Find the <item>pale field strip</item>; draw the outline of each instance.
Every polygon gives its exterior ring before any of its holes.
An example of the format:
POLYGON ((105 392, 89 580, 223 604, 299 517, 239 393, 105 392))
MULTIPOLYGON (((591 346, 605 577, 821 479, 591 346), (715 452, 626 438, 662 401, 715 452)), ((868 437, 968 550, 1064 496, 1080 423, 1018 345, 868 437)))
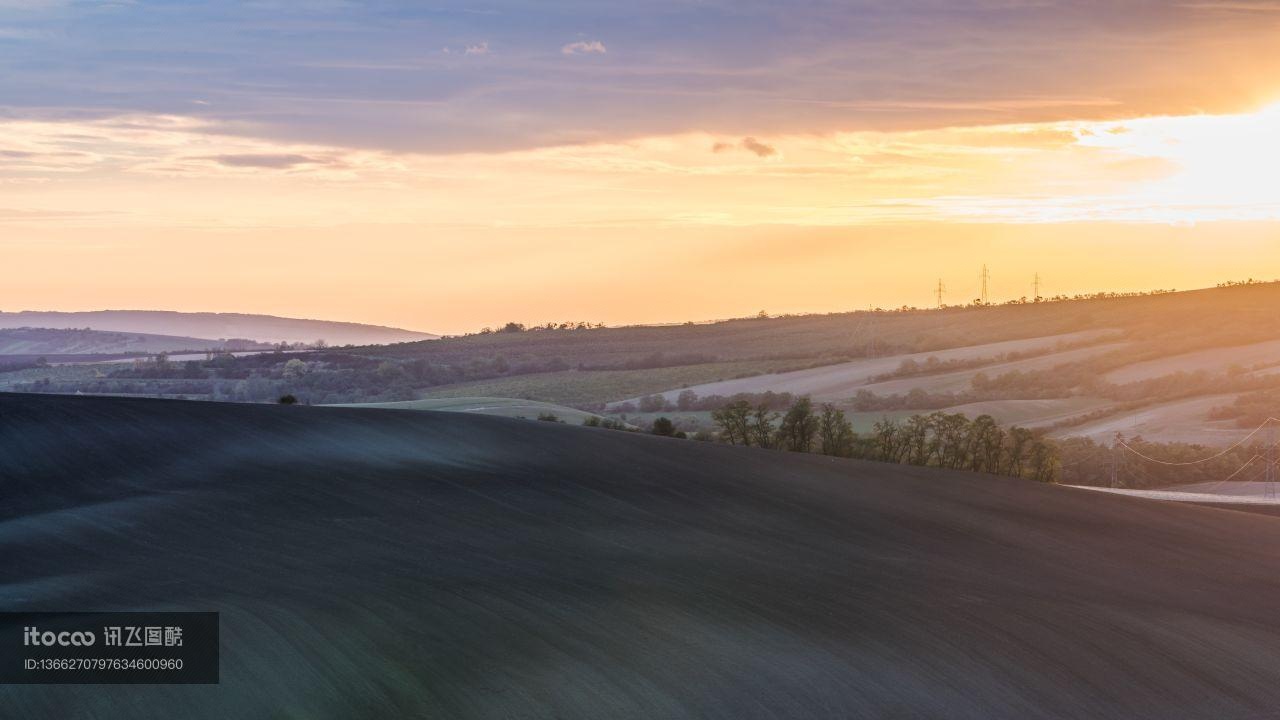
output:
POLYGON ((1216 446, 1224 446, 1237 441, 1248 433, 1250 429, 1237 427, 1234 420, 1207 420, 1213 408, 1229 405, 1238 396, 1237 392, 1201 396, 1152 405, 1123 412, 1080 425, 1061 429, 1049 434, 1052 438, 1089 437, 1100 443, 1110 444, 1118 432, 1127 438, 1140 437, 1168 442, 1185 442, 1216 446))
POLYGON ((1280 496, 1268 496, 1264 494, 1247 495, 1167 490, 1133 489, 1070 485, 1073 488, 1157 500, 1181 502, 1225 504, 1280 505, 1280 496))
MULTIPOLYGON (((1047 351, 1046 355, 985 367, 989 374, 994 367, 1005 369, 1027 369, 1070 361, 1056 359, 1078 351, 1052 352, 1056 346, 1108 337, 1115 331, 1102 329, 1069 333, 932 351, 863 359, 790 372, 766 374, 689 386, 700 397, 715 395, 731 396, 738 393, 789 392, 795 395, 808 395, 817 400, 847 400, 859 389, 873 389, 880 385, 894 387, 899 384, 907 388, 941 383, 951 387, 966 384, 982 367, 933 375, 922 375, 870 385, 876 377, 896 371, 904 361, 911 360, 923 364, 933 357, 942 362, 992 358, 1009 353, 1047 351), (1023 362, 1029 367, 1019 367, 1023 362)), ((685 389, 677 388, 659 394, 672 401, 685 389)), ((1098 345, 1083 349, 1085 355, 1096 353, 1098 345)), ((630 398, 630 402, 637 402, 640 398, 630 398)))
POLYGON ((1111 371, 1103 376, 1106 381, 1117 384, 1123 384, 1156 378, 1180 372, 1224 372, 1234 365, 1247 369, 1260 365, 1280 363, 1280 339, 1250 344, 1208 349, 1130 364, 1111 371))

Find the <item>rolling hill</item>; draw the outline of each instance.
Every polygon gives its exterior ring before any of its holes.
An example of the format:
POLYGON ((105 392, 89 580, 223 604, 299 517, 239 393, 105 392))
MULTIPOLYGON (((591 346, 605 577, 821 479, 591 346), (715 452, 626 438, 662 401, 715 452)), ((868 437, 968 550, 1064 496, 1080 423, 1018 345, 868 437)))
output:
POLYGON ((545 402, 646 424, 657 414, 679 413, 683 431, 716 431, 710 413, 739 393, 754 405, 771 392, 778 411, 790 397, 806 395, 844 410, 862 432, 880 418, 944 412, 991 415, 999 422, 1043 429, 1057 438, 1088 437, 1109 442, 1118 428, 1153 441, 1228 445, 1257 424, 1249 422, 1280 388, 1280 282, 1239 284, 1184 292, 1094 296, 1012 304, 738 319, 704 324, 609 328, 580 324, 507 329, 426 341, 186 363, 180 371, 154 367, 109 368, 88 374, 57 370, 0 371, 0 387, 21 391, 166 396, 261 402, 291 394, 310 404, 384 403, 486 397, 526 403, 545 402), (1217 414, 1219 398, 1237 402, 1242 410, 1217 414))
POLYGON ((268 342, 312 343, 321 338, 331 345, 371 345, 426 340, 436 338, 433 334, 365 324, 235 313, 195 313, 143 310, 105 310, 80 312, 50 312, 36 311, 0 312, 0 328, 32 327, 61 329, 78 328, 121 332, 187 336, 217 340, 239 338, 268 342))
MULTIPOLYGON (((226 342, 203 338, 80 329, 21 328, 0 328, 0 356, 18 355, 33 356, 75 355, 144 354, 224 349, 226 342)), ((270 347, 264 344, 242 343, 235 347, 242 350, 270 347)))
POLYGON ((0 597, 6 610, 172 608, 221 612, 223 681, 217 686, 0 686, 0 707, 14 717, 600 718, 933 717, 962 718, 1189 718, 1266 716, 1280 700, 1280 557, 1280 523, 1273 517, 1159 502, 963 473, 781 453, 467 414, 0 394, 0 597))
POLYGON ((370 355, 452 363, 501 355, 514 365, 559 358, 570 367, 625 369, 666 364, 756 359, 821 360, 832 362, 915 353, 931 354, 950 349, 1087 331, 1111 331, 1132 340, 1156 344, 1165 354, 1280 339, 1280 316, 1271 310, 1280 302, 1280 281, 1150 294, 1101 294, 1062 300, 948 308, 859 311, 842 313, 734 319, 709 323, 586 329, 536 329, 523 332, 495 332, 448 338, 439 343, 408 343, 391 348, 369 348, 370 355))
POLYGON ((561 421, 578 425, 589 418, 600 416, 573 408, 551 403, 505 398, 475 397, 460 397, 377 403, 338 404, 334 407, 353 407, 395 410, 453 412, 477 414, 511 418, 538 419, 542 416, 552 416, 561 421))

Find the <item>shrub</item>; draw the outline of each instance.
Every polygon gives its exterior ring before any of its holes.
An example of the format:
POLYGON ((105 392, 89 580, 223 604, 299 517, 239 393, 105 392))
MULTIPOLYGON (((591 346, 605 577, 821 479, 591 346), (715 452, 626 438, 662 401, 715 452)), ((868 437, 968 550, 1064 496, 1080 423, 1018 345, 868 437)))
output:
POLYGON ((663 417, 659 417, 653 421, 651 430, 652 434, 662 436, 670 437, 676 434, 674 423, 669 418, 663 417))

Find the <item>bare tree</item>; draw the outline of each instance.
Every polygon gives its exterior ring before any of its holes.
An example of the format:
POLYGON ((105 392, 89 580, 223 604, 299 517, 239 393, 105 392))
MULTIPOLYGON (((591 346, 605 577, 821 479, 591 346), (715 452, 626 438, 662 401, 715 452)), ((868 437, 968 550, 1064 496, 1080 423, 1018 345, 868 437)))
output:
POLYGON ((712 412, 712 419, 720 429, 721 438, 732 444, 750 445, 751 436, 750 429, 751 406, 745 399, 728 404, 723 408, 712 412))
POLYGON ((750 433, 753 442, 760 447, 773 447, 776 441, 776 433, 774 424, 778 417, 777 413, 771 411, 766 403, 761 403, 755 409, 751 416, 750 433))
POLYGON ((848 457, 852 454, 855 436, 852 426, 846 418, 844 412, 836 408, 828 402, 822 405, 818 426, 820 452, 825 455, 848 457))
POLYGON ((799 452, 807 452, 811 449, 818 425, 818 418, 814 415, 811 400, 807 397, 801 397, 787 411, 783 417, 778 432, 782 446, 787 450, 799 452))

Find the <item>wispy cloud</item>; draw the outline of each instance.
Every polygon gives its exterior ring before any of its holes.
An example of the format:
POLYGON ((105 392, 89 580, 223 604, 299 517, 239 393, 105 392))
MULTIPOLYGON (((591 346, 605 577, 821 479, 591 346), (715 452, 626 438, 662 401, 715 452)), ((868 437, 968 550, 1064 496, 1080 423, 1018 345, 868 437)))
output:
POLYGON ((754 137, 746 137, 737 143, 718 141, 712 144, 712 152, 717 154, 739 149, 752 153, 761 158, 773 157, 778 155, 777 148, 754 137))
POLYGON ((279 142, 236 135, 236 126, 181 116, 161 115, 130 115, 85 121, 0 120, 0 181, 51 179, 76 175, 91 176, 109 184, 112 178, 149 175, 201 177, 234 172, 303 172, 327 181, 344 181, 355 167, 371 168, 370 163, 396 164, 392 157, 331 147, 279 142))
POLYGON ((742 147, 760 157, 769 157, 777 154, 777 150, 772 146, 762 142, 753 137, 747 137, 742 142, 742 147))
POLYGON ((578 41, 566 44, 561 47, 561 53, 565 55, 592 54, 603 54, 607 53, 607 49, 603 42, 596 40, 590 41, 578 41))
POLYGON ((466 46, 464 53, 466 55, 487 55, 489 52, 489 45, 487 41, 466 46))
POLYGON ((235 167, 285 169, 306 165, 322 164, 324 161, 306 155, 290 154, 234 154, 213 156, 209 159, 226 166, 235 167))

